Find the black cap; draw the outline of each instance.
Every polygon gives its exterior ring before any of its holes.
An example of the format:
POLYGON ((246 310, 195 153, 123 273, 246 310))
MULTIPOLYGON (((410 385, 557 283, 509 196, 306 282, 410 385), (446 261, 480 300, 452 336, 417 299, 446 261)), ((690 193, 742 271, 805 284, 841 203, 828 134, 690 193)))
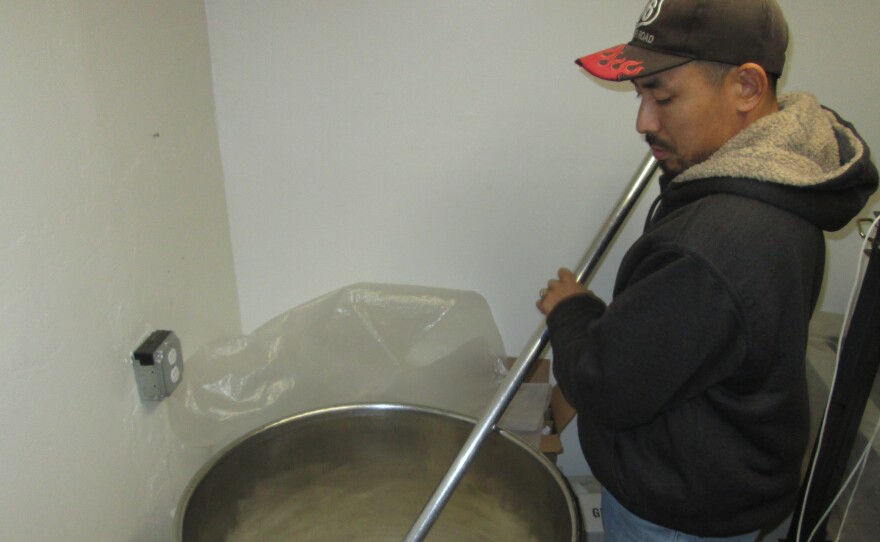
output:
POLYGON ((782 12, 775 0, 650 0, 638 21, 631 41, 578 59, 577 63, 593 75, 606 80, 623 81, 654 74, 683 64, 692 60, 703 60, 738 65, 750 62, 760 65, 766 72, 778 76, 782 74, 788 41, 788 28, 782 12))

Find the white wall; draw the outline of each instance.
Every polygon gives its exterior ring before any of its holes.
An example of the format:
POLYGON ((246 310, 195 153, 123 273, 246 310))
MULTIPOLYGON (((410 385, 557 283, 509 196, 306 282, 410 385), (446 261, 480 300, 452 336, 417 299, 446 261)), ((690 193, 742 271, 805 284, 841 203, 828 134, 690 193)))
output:
POLYGON ((114 1, 8 0, 0 3, 0 182, 0 420, 0 539, 7 541, 169 541, 172 511, 185 484, 204 459, 204 452, 182 449, 169 428, 165 404, 141 403, 128 357, 148 330, 170 328, 182 339, 184 357, 215 336, 240 332, 240 320, 214 116, 204 4, 200 0, 114 1))
MULTIPOLYGON (((561 265, 574 266, 601 226, 647 149, 634 130, 637 102, 629 85, 603 84, 587 76, 572 63, 575 57, 628 40, 645 0, 468 1, 332 0, 326 2, 206 0, 221 144, 244 329, 251 330, 274 315, 338 287, 360 281, 421 284, 474 290, 487 297, 510 354, 517 354, 542 320, 533 305, 539 288, 561 265)), ((880 4, 866 0, 782 0, 793 34, 789 66, 782 90, 811 90, 845 116, 857 122, 868 142, 880 147, 880 119, 876 97, 880 67, 869 55, 880 48, 875 22, 880 20, 880 4)), ((823 308, 841 311, 846 301, 857 243, 850 228, 833 238, 823 308)), ((653 189, 639 206, 591 287, 607 298, 622 251, 639 232, 653 189)), ((569 452, 561 459, 568 473, 585 470, 572 429, 565 434, 569 452)))

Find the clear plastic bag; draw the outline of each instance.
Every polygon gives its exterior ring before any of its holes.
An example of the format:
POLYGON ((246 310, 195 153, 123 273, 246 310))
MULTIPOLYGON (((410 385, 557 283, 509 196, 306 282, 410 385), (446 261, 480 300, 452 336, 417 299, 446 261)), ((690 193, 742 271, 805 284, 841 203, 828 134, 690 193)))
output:
POLYGON ((474 292, 426 287, 362 283, 345 287, 304 304, 265 323, 249 335, 217 340, 196 351, 187 361, 183 381, 168 399, 173 429, 185 444, 201 447, 220 446, 261 425, 299 413, 339 404, 362 402, 408 403, 439 408, 479 418, 506 373, 503 342, 485 299, 474 292))

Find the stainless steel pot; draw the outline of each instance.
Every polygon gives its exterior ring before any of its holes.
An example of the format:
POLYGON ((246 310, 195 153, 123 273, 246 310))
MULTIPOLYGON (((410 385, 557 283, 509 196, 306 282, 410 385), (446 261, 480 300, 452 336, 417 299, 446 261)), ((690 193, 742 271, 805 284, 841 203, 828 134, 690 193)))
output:
MULTIPOLYGON (((474 427, 474 421, 451 413, 422 407, 371 404, 334 407, 295 416, 266 426, 239 439, 214 456, 190 482, 178 506, 176 535, 178 542, 261 540, 306 540, 310 542, 371 541, 401 541, 474 427)), ((578 509, 568 484, 551 462, 519 439, 497 428, 485 441, 426 539, 430 541, 575 541, 579 539, 578 509)))

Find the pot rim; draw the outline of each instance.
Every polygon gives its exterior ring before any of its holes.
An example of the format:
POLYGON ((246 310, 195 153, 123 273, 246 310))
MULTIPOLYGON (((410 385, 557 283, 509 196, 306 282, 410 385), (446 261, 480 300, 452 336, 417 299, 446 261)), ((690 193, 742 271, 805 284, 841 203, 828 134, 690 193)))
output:
MULTIPOLYGON (((295 414, 262 425, 236 438, 211 456, 188 482, 175 509, 175 526, 174 530, 175 542, 182 542, 185 515, 191 497, 202 482, 215 466, 231 452, 245 442, 254 439, 280 426, 315 418, 336 417, 359 412, 410 412, 426 414, 449 418, 475 426, 478 421, 474 418, 439 408, 420 405, 400 403, 349 403, 325 407, 295 414)), ((496 426, 491 431, 524 451, 544 466, 544 470, 553 478, 565 497, 571 523, 572 540, 580 540, 580 511, 570 484, 553 462, 514 433, 496 426)))

